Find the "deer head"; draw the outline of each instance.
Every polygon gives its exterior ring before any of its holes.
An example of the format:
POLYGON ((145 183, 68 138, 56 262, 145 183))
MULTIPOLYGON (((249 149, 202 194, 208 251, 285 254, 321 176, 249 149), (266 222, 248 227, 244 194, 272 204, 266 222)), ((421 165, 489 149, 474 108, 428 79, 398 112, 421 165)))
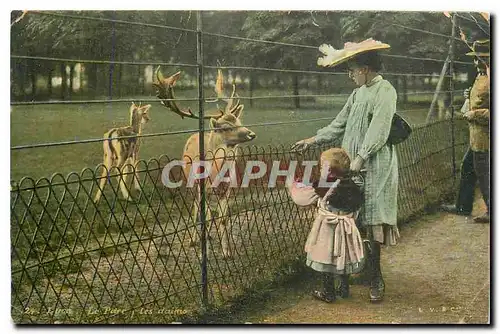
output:
MULTIPOLYGON (((228 146, 234 146, 241 143, 253 140, 257 136, 254 132, 243 126, 241 122, 241 116, 243 112, 244 105, 242 105, 237 97, 235 103, 235 85, 233 85, 232 95, 227 99, 223 99, 227 103, 225 108, 221 117, 217 118, 212 118, 210 121, 210 127, 214 132, 219 133, 224 143, 228 146)), ((219 97, 223 97, 223 93, 218 91, 223 85, 222 81, 223 81, 220 71, 216 85, 216 91, 219 97)))
POLYGON ((151 107, 150 103, 142 107, 140 102, 137 106, 133 101, 132 103, 129 110, 130 114, 130 125, 135 128, 145 124, 150 120, 149 114, 148 112, 151 107))

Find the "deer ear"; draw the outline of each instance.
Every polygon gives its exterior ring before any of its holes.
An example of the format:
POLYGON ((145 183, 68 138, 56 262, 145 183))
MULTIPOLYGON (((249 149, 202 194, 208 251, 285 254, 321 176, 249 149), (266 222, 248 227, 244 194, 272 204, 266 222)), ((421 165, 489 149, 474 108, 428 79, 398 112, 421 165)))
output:
POLYGON ((217 122, 215 118, 210 118, 209 123, 211 129, 215 129, 217 124, 217 122))
POLYGON ((245 105, 241 105, 237 107, 232 113, 236 118, 240 118, 241 117, 244 106, 245 105))

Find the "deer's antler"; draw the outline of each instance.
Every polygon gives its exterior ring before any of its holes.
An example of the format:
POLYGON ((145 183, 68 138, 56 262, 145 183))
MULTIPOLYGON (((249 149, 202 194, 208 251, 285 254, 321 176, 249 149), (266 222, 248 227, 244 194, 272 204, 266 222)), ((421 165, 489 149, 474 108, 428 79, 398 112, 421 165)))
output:
POLYGON ((237 93, 236 95, 236 99, 237 97, 236 103, 234 103, 235 93, 236 87, 234 83, 232 93, 229 99, 226 100, 227 102, 226 108, 224 112, 227 114, 229 113, 233 113, 240 105, 240 99, 239 101, 237 93))
MULTIPOLYGON (((233 113, 240 104, 240 100, 238 99, 236 103, 234 103, 235 93, 236 87, 234 83, 232 86, 233 87, 231 96, 228 98, 224 98, 224 80, 223 76, 222 71, 221 69, 218 69, 218 73, 215 87, 215 91, 217 95, 217 100, 221 99, 226 102, 226 107, 224 111, 220 110, 226 114, 231 113, 233 113)), ((236 96, 237 98, 237 93, 236 96)))
MULTIPOLYGON (((189 107, 183 110, 176 104, 174 94, 173 87, 177 81, 180 77, 181 72, 180 71, 167 78, 164 77, 160 70, 160 66, 159 65, 155 72, 156 82, 153 82, 153 86, 157 89, 156 95, 161 101, 162 105, 163 105, 175 113, 181 116, 181 118, 187 117, 188 118, 199 119, 199 116, 194 114, 189 107)), ((219 113, 215 115, 214 114, 204 115, 203 119, 218 118, 224 114, 220 110, 219 113)))

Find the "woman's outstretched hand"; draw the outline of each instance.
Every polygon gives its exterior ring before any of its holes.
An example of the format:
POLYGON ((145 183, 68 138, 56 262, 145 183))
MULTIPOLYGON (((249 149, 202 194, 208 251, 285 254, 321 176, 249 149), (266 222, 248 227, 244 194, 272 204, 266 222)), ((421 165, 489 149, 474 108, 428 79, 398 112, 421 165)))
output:
POLYGON ((302 151, 304 150, 315 143, 315 138, 313 137, 309 137, 311 138, 304 139, 299 141, 292 145, 291 150, 294 151, 302 151))

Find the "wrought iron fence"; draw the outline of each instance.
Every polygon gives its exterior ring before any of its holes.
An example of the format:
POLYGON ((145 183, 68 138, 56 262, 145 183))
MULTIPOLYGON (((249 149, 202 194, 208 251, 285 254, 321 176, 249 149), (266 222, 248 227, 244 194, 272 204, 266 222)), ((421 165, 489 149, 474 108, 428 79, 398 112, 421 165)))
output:
MULTIPOLYGON (((211 205, 204 209, 192 187, 166 188, 161 181, 163 167, 173 159, 163 155, 156 159, 141 160, 137 166, 140 189, 125 185, 134 194, 132 201, 124 200, 119 188, 120 173, 106 184, 103 197, 97 204, 93 201, 101 175, 98 169, 87 168, 67 175, 56 173, 50 179, 25 177, 11 186, 12 317, 16 323, 168 323, 222 305, 261 282, 271 280, 285 271, 289 262, 303 258, 303 246, 314 212, 312 208, 299 208, 291 200, 282 181, 274 188, 268 187, 264 179, 255 180, 248 188, 231 188, 229 211, 220 217, 220 193, 208 187, 203 193, 211 205), (221 249, 221 230, 224 226, 233 228, 230 234, 233 257, 224 258, 221 249), (225 218, 227 225, 211 224, 204 218, 209 212, 215 222, 225 218), (193 218, 193 211, 201 211, 199 219, 193 218), (195 235, 202 240, 198 243, 193 242, 195 235)), ((398 215, 400 221, 405 221, 449 194, 455 185, 456 165, 465 150, 467 135, 466 122, 452 119, 416 127, 410 139, 395 147, 398 153, 400 186, 398 215)), ((185 30, 198 35, 198 64, 65 59, 48 57, 12 55, 15 60, 30 60, 134 65, 157 64, 197 68, 199 96, 194 100, 199 101, 199 112, 203 116, 203 69, 216 67, 203 65, 203 35, 237 39, 242 38, 203 32, 199 15, 197 30, 185 30)), ((263 147, 247 146, 237 149, 239 171, 247 161, 279 162, 285 165, 295 159, 318 160, 320 151, 329 146, 315 147, 298 158, 285 145, 263 147)), ((38 149, 42 147, 99 142, 104 139, 81 140, 14 146, 12 150, 38 149)), ((102 103, 130 101, 123 99, 106 100, 12 102, 12 105, 102 103)), ((341 94, 313 95, 247 96, 248 100, 345 96, 341 94)), ((289 69, 253 68, 228 66, 223 68, 290 73, 339 74, 289 69)), ((51 15, 123 24, 131 22, 51 13, 37 13, 37 15, 51 15)), ((147 137, 206 131, 201 121, 198 129, 141 135, 147 137)), ((319 119, 259 123, 252 126, 277 126, 319 119)), ((422 61, 445 62, 444 60, 393 55, 386 56, 422 61)), ((253 40, 257 42, 280 44, 289 47, 316 49, 312 46, 253 40)), ((428 76, 422 73, 387 73, 393 76, 428 76)), ((450 80, 449 92, 453 102, 454 81, 450 80)), ((148 25, 156 29, 176 29, 168 26, 148 25)), ((213 152, 200 151, 200 156, 210 157, 213 152)), ((176 168, 173 173, 182 179, 182 171, 176 168)), ((407 95, 433 92, 408 92, 407 95)))

